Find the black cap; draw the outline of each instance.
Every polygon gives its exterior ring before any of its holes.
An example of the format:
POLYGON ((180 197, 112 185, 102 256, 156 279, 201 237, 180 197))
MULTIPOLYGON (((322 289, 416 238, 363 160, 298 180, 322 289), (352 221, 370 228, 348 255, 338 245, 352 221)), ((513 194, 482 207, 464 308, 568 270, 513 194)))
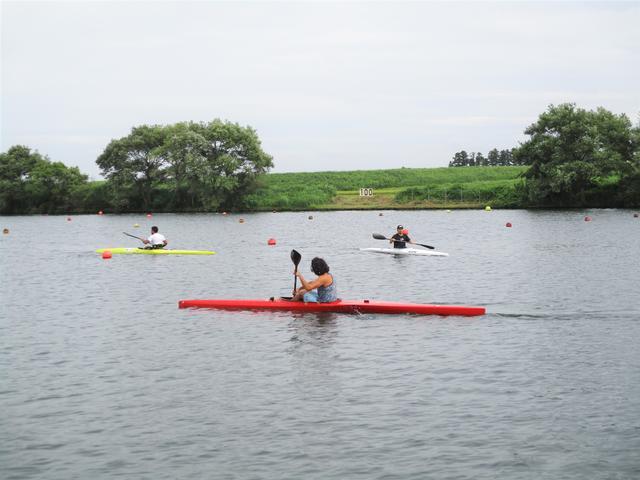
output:
POLYGON ((398 224, 397 229, 403 229, 405 228, 401 225, 399 225, 398 224))

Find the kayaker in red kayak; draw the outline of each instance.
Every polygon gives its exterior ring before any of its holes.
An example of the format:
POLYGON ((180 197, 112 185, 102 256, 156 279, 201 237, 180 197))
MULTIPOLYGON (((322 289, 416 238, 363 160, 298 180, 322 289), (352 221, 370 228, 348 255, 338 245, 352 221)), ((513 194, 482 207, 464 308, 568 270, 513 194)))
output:
POLYGON ((158 226, 151 226, 151 235, 146 240, 141 238, 147 249, 160 249, 165 247, 168 243, 164 235, 158 233, 158 226))
POLYGON ((329 272, 330 268, 322 258, 314 257, 311 263, 311 271, 319 277, 312 281, 307 281, 299 271, 294 271, 294 273, 300 280, 303 286, 293 291, 293 296, 292 301, 299 301, 321 303, 332 302, 337 300, 337 290, 333 276, 329 272))
POLYGON ((413 244, 415 242, 412 242, 408 235, 408 230, 405 230, 402 225, 397 225, 397 233, 393 235, 389 241, 391 243, 393 243, 393 247, 403 249, 401 248, 406 248, 406 244, 409 243, 413 244))

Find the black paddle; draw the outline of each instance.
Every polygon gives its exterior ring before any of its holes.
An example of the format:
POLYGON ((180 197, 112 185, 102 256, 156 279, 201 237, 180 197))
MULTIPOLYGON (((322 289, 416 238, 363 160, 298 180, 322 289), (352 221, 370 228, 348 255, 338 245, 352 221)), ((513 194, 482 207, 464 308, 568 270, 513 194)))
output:
POLYGON ((295 266, 294 273, 294 290, 293 288, 294 296, 297 289, 297 277, 296 275, 298 266, 301 260, 301 254, 294 249, 293 248, 290 255, 291 259, 295 266))
POLYGON ((127 233, 128 232, 121 232, 124 234, 130 237, 135 238, 143 242, 144 244, 144 239, 143 239, 140 237, 135 236, 127 233))
MULTIPOLYGON (((404 242, 407 243, 403 240, 397 240, 388 238, 381 234, 373 233, 373 238, 381 240, 388 240, 404 242)), ((429 249, 434 249, 435 247, 428 245, 414 242, 415 245, 419 245, 429 249)))

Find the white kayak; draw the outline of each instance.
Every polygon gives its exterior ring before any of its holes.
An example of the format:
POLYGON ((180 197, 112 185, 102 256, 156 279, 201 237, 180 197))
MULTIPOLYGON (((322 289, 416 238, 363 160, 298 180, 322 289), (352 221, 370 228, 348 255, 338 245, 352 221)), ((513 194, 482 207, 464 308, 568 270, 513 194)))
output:
POLYGON ((441 252, 433 250, 422 249, 408 248, 360 248, 360 251, 364 251, 368 252, 388 254, 395 255, 405 255, 428 256, 449 256, 448 253, 441 252))

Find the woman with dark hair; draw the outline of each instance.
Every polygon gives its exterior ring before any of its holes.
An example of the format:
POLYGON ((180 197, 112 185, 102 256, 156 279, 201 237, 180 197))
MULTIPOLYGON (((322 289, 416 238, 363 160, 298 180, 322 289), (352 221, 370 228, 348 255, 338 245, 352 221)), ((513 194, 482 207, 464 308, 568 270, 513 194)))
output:
POLYGON ((299 271, 295 271, 295 275, 300 279, 302 286, 293 292, 293 301, 315 302, 318 303, 332 302, 337 300, 337 291, 333 277, 329 272, 329 266, 322 258, 314 257, 311 263, 311 271, 319 277, 312 281, 307 281, 299 271))

